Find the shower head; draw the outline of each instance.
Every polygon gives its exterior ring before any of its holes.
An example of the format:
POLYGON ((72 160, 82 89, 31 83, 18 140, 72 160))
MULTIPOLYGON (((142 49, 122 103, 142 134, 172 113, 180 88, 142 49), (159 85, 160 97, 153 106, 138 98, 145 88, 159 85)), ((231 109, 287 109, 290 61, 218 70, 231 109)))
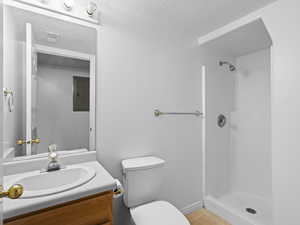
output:
POLYGON ((220 61, 219 64, 221 66, 228 65, 229 66, 229 70, 232 72, 236 71, 236 67, 232 64, 226 61, 220 61))

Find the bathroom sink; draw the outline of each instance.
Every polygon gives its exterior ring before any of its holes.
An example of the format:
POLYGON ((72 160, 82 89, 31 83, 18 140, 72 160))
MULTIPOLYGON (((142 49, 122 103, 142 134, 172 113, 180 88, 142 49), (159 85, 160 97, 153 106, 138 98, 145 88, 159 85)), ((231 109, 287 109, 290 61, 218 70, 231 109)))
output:
POLYGON ((40 197, 54 194, 69 190, 80 186, 86 183, 95 177, 96 173, 94 169, 88 167, 80 166, 68 166, 65 168, 57 171, 49 172, 44 172, 36 171, 24 174, 15 179, 12 183, 19 184, 23 185, 24 189, 24 193, 20 198, 29 198, 40 197))

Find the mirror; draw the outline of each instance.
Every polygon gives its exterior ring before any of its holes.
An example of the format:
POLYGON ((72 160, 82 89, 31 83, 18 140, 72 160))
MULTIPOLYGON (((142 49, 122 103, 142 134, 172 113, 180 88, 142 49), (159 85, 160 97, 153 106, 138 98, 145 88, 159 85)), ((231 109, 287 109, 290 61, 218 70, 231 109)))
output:
POLYGON ((96 29, 68 22, 17 8, 6 6, 5 11, 4 66, 4 108, 4 157, 6 161, 18 159, 19 160, 36 157, 47 157, 49 144, 56 144, 59 154, 68 154, 95 150, 95 84, 97 33, 96 29))

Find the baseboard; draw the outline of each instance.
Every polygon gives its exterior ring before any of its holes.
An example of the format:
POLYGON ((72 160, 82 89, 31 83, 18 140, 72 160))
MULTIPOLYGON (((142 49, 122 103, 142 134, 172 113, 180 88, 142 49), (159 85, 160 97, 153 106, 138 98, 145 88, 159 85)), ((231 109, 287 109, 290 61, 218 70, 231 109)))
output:
POLYGON ((185 207, 180 210, 184 215, 189 214, 193 212, 202 208, 203 208, 203 203, 202 201, 198 201, 198 202, 193 203, 185 207))

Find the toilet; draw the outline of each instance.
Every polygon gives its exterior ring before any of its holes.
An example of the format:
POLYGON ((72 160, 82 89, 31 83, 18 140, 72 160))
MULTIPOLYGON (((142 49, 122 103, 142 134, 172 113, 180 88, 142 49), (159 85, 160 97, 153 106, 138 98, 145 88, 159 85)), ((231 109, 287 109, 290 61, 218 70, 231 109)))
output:
POLYGON ((168 202, 158 200, 157 197, 160 191, 160 188, 164 178, 163 169, 165 162, 164 160, 156 157, 142 157, 140 158, 127 159, 122 161, 122 166, 124 193, 124 203, 129 208, 132 219, 135 225, 190 225, 190 224, 183 214, 174 206, 168 202))

